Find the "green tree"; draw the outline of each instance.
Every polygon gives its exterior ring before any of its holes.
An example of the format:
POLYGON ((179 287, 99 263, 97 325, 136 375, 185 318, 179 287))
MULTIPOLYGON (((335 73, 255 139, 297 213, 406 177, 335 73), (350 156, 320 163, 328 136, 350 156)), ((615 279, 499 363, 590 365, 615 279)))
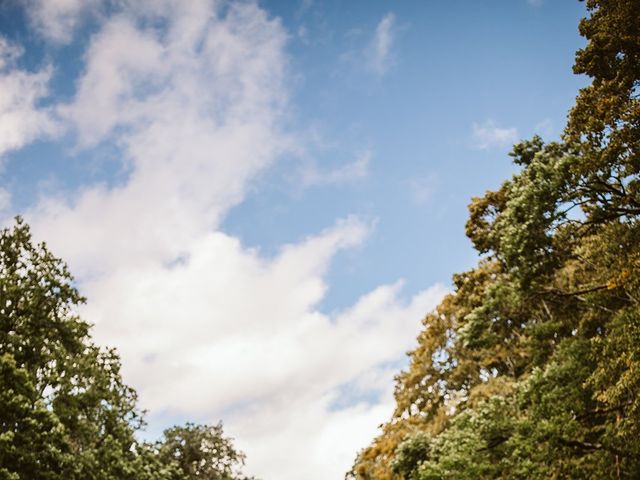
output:
POLYGON ((196 480, 200 479, 213 480, 250 480, 240 472, 245 459, 245 455, 235 449, 230 439, 224 436, 222 425, 208 426, 188 423, 184 426, 173 427, 165 431, 163 438, 156 446, 161 462, 166 465, 172 465, 174 468, 172 480, 196 480))
POLYGON ((0 393, 0 480, 17 480, 24 478, 54 479, 58 477, 56 473, 62 470, 71 460, 65 440, 63 426, 56 417, 38 397, 26 371, 18 367, 12 355, 6 353, 0 356, 0 381, 2 386, 0 393))
POLYGON ((191 479, 234 480, 242 478, 238 471, 245 458, 223 434, 221 425, 213 427, 188 425, 167 430, 163 441, 152 444, 136 441, 135 433, 143 426, 143 417, 136 405, 136 392, 123 382, 120 372, 120 360, 115 350, 100 348, 90 338, 90 326, 77 316, 76 309, 84 300, 75 287, 73 279, 63 261, 52 255, 44 244, 34 245, 28 226, 18 217, 13 228, 5 228, 0 233, 0 480, 123 480, 187 480, 191 479))
POLYGON ((0 235, 0 354, 3 361, 3 395, 0 411, 13 414, 13 418, 2 422, 2 437, 14 439, 3 444, 4 449, 0 456, 11 460, 3 461, 2 467, 17 478, 55 478, 110 479, 131 478, 135 476, 137 465, 134 431, 141 426, 142 418, 136 407, 136 393, 124 384, 120 375, 120 361, 115 351, 102 349, 93 344, 89 335, 89 325, 77 316, 74 309, 85 300, 77 291, 65 264, 50 253, 44 244, 34 245, 27 225, 19 217, 13 229, 4 229, 0 235), (41 450, 35 446, 45 443, 51 447, 41 450))

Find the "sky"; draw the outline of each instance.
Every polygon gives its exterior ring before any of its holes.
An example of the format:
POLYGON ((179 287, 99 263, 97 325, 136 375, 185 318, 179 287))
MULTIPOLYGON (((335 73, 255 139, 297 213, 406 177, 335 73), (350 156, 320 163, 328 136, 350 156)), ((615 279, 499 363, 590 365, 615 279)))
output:
POLYGON ((164 428, 187 421, 224 424, 224 429, 247 455, 246 472, 267 480, 339 480, 393 411, 393 376, 405 367, 423 318, 451 288, 451 274, 471 268, 478 259, 463 231, 470 199, 498 186, 515 171, 508 154, 513 143, 537 134, 549 141, 558 139, 579 88, 588 81, 571 73, 575 50, 585 45, 576 28, 585 4, 571 0, 401 1, 275 0, 271 1, 159 0, 7 0, 0 2, 0 219, 5 226, 19 213, 31 224, 34 236, 67 262, 88 302, 79 313, 93 324, 94 339, 121 352, 124 379, 137 390, 149 423, 144 438, 157 439, 164 428))

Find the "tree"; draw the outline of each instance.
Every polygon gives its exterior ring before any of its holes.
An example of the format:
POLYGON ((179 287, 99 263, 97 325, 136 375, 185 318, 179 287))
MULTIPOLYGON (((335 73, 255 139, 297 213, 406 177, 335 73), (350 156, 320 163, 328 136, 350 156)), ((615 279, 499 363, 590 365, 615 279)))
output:
POLYGON ((77 316, 74 309, 84 300, 73 285, 73 280, 63 262, 52 255, 44 244, 33 245, 28 226, 18 217, 14 229, 4 229, 0 235, 0 354, 3 360, 3 403, 0 410, 13 413, 15 417, 2 423, 2 436, 14 439, 5 445, 4 455, 12 459, 3 465, 13 475, 23 478, 82 478, 109 479, 122 478, 135 474, 134 431, 140 426, 141 416, 135 408, 136 393, 121 381, 119 359, 113 350, 103 350, 93 344, 89 336, 89 325, 77 316), (50 455, 47 462, 41 461, 41 455, 34 447, 42 442, 52 446, 42 451, 50 455))
POLYGON ((241 474, 240 468, 244 463, 245 456, 234 448, 230 439, 224 436, 221 424, 211 426, 188 423, 186 425, 170 428, 164 432, 163 439, 157 445, 157 450, 162 463, 174 466, 174 471, 171 478, 177 480, 196 480, 200 479, 213 480, 251 480, 241 474))
POLYGON ((189 425, 166 430, 164 441, 153 444, 138 442, 134 434, 143 426, 143 417, 136 405, 137 393, 123 382, 120 372, 120 360, 116 350, 100 348, 90 338, 90 325, 79 318, 76 309, 84 300, 75 287, 73 279, 63 261, 52 255, 44 244, 34 245, 28 226, 18 217, 13 228, 5 228, 0 233, 0 480, 88 480, 184 480, 205 478, 211 480, 236 480, 237 467, 243 463, 244 455, 233 448, 231 441, 223 436, 221 425, 213 427, 189 425))
POLYGON ((455 291, 426 319, 408 368, 396 378, 396 411, 378 438, 358 455, 350 476, 360 479, 569 478, 640 478, 640 158, 637 154, 640 140, 640 3, 635 0, 593 0, 586 2, 590 16, 579 25, 589 44, 577 53, 575 71, 592 76, 593 83, 581 91, 572 110, 562 142, 546 144, 538 137, 515 145, 511 155, 521 170, 495 190, 471 201, 467 234, 483 258, 475 269, 454 277, 455 291))

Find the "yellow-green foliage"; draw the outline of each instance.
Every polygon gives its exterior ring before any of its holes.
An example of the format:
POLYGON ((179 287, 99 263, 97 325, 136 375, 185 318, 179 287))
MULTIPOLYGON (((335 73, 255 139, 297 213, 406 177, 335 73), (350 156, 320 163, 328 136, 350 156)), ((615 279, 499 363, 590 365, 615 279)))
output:
POLYGON ((454 276, 455 290, 425 321, 407 370, 397 375, 395 414, 372 444, 359 453, 350 476, 357 479, 455 479, 640 478, 640 2, 636 0, 588 0, 588 16, 579 25, 589 44, 577 53, 574 71, 592 77, 591 85, 581 90, 570 116, 562 143, 545 144, 537 137, 514 146, 512 157, 521 170, 497 190, 472 200, 466 233, 483 257, 476 269, 454 276))

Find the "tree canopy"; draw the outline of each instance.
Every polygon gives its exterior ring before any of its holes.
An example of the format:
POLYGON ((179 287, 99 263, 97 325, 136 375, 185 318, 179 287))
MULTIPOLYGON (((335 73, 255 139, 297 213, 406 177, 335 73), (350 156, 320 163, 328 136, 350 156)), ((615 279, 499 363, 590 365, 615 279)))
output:
POLYGON ((561 141, 546 143, 537 136, 514 146, 511 156, 521 170, 495 190, 471 201, 466 233, 482 257, 475 269, 454 276, 455 289, 434 312, 426 316, 408 367, 396 377, 396 412, 377 438, 358 455, 349 477, 361 480, 521 478, 640 478, 640 158, 639 154, 640 130, 640 3, 636 0, 588 0, 588 15, 578 28, 589 43, 576 54, 575 73, 589 75, 592 83, 579 92, 561 141))
POLYGON ((120 360, 116 351, 96 346, 90 337, 90 326, 78 316, 76 309, 84 300, 77 290, 72 277, 63 261, 52 255, 44 244, 34 245, 28 226, 18 217, 15 226, 0 231, 0 480, 120 480, 125 479, 158 480, 238 480, 246 478, 239 472, 245 458, 223 434, 222 426, 188 425, 166 429, 163 439, 153 444, 139 441, 135 435, 144 425, 142 412, 137 408, 136 392, 123 382, 120 372, 120 360))

